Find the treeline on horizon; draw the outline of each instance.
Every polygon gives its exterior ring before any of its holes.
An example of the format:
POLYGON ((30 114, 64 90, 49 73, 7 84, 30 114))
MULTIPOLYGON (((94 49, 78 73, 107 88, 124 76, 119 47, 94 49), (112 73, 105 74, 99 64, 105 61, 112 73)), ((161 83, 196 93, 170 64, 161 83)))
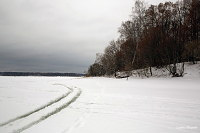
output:
POLYGON ((49 73, 35 72, 0 72, 0 76, 63 76, 74 77, 78 77, 85 76, 85 74, 73 73, 49 73))
POLYGON ((116 75, 117 72, 122 71, 130 71, 138 69, 147 69, 152 77, 152 67, 161 68, 166 68, 172 76, 183 76, 184 70, 184 62, 191 62, 195 64, 200 58, 200 40, 199 42, 200 34, 200 0, 187 0, 174 2, 167 2, 156 5, 147 6, 144 1, 136 0, 131 16, 131 19, 122 23, 121 27, 119 29, 120 36, 115 42, 114 40, 110 42, 109 46, 106 47, 103 54, 97 54, 96 57, 95 63, 90 66, 88 70, 88 76, 116 75))

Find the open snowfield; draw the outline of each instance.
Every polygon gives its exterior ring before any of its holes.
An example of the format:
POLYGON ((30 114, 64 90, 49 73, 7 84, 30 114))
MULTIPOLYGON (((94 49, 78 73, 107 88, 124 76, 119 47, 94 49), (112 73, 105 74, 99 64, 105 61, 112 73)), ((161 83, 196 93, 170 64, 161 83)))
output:
POLYGON ((103 78, 80 78, 58 77, 0 77, 0 133, 18 132, 29 133, 200 133, 200 82, 199 65, 194 65, 190 71, 186 70, 187 74, 184 78, 153 78, 145 79, 133 78, 125 79, 103 78))

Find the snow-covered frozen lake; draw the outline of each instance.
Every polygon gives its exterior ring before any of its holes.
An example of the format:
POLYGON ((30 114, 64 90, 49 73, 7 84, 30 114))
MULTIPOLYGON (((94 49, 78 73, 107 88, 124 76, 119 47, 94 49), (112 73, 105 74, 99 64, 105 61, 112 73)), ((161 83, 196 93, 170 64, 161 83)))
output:
POLYGON ((35 133, 200 133, 200 78, 161 78, 139 79, 131 78, 128 80, 124 79, 104 78, 80 78, 58 77, 0 77, 0 133, 14 132, 35 133))

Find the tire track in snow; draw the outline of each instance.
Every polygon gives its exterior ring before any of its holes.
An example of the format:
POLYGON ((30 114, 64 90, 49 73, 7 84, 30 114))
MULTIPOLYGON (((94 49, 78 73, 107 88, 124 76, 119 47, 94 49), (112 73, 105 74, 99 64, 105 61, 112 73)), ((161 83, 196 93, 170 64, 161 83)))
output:
POLYGON ((73 88, 68 87, 62 84, 53 84, 55 85, 59 85, 67 88, 71 91, 67 93, 66 92, 65 97, 61 98, 61 97, 53 101, 58 101, 51 104, 45 104, 50 106, 45 107, 45 106, 35 109, 39 111, 36 112, 32 111, 31 112, 21 116, 24 116, 22 117, 17 117, 18 119, 15 118, 15 120, 13 119, 9 121, 11 122, 6 122, 8 123, 3 125, 6 126, 7 126, 8 130, 13 130, 10 132, 17 133, 21 132, 35 125, 51 116, 59 112, 68 106, 72 103, 76 101, 76 99, 80 96, 81 92, 81 90, 80 89, 75 87, 73 88), (25 120, 25 121, 30 119, 33 115, 39 116, 39 118, 28 123, 28 124, 26 123, 22 126, 21 127, 16 129, 17 130, 9 129, 12 128, 7 125, 11 123, 13 125, 20 123, 19 119, 20 120, 25 120), (67 101, 57 107, 45 114, 41 116, 40 116, 41 114, 39 113, 45 112, 48 108, 52 107, 49 105, 60 104, 63 100, 67 100, 67 101), (70 98, 68 99, 66 98, 68 98, 68 94, 70 98))
POLYGON ((57 108, 51 112, 46 115, 43 116, 39 119, 35 121, 34 121, 27 125, 13 132, 15 133, 19 133, 35 125, 51 116, 59 112, 70 105, 71 103, 75 102, 78 97, 80 96, 81 92, 81 90, 77 88, 78 90, 76 93, 74 97, 64 104, 58 108, 57 108))
POLYGON ((60 97, 59 97, 56 99, 52 101, 51 101, 44 105, 38 108, 37 108, 34 110, 22 115, 9 120, 0 124, 0 127, 4 126, 11 123, 16 121, 20 119, 22 119, 31 115, 43 109, 45 109, 45 108, 50 106, 55 103, 60 101, 62 99, 68 96, 71 92, 69 92, 65 94, 60 97))

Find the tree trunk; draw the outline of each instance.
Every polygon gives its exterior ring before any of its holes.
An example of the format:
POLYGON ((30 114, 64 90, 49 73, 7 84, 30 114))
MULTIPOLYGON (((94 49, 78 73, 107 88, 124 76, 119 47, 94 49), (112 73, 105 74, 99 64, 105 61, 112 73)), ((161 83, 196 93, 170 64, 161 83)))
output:
POLYGON ((152 67, 150 66, 149 70, 150 68, 150 72, 151 76, 153 75, 152 72, 152 67))

